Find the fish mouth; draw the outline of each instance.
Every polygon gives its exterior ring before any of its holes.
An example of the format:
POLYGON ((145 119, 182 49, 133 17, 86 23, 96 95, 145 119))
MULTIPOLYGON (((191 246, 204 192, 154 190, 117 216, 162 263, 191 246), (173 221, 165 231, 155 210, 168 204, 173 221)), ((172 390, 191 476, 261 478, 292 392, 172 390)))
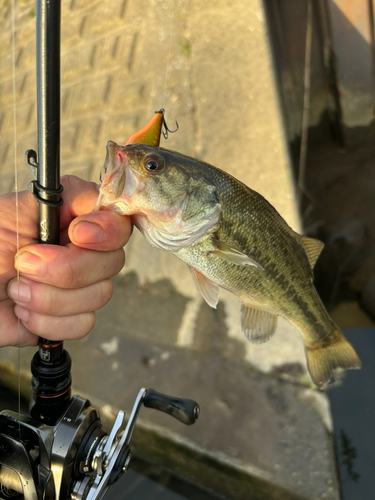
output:
POLYGON ((108 141, 106 148, 106 156, 103 167, 105 173, 99 191, 99 196, 95 206, 94 211, 109 209, 119 211, 123 214, 129 214, 128 210, 126 209, 127 203, 137 190, 138 180, 132 168, 130 167, 127 155, 124 147, 118 145, 112 141, 108 141))

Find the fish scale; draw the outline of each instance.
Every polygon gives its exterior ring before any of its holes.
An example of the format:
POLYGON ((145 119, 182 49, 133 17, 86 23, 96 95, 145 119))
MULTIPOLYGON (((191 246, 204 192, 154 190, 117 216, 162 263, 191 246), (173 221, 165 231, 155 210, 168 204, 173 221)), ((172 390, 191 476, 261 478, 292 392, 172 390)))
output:
POLYGON ((329 382, 333 368, 360 368, 360 362, 354 350, 328 315, 313 285, 313 267, 323 245, 319 242, 295 233, 266 199, 224 171, 208 164, 166 149, 137 144, 121 147, 110 141, 107 146, 106 173, 101 186, 97 206, 131 216, 133 222, 152 246, 172 252, 189 266, 197 288, 212 308, 217 306, 219 286, 239 296, 241 303, 241 324, 245 335, 254 343, 266 342, 276 330, 277 316, 282 316, 296 328, 304 340, 308 369, 315 384, 322 388, 329 382), (124 178, 131 179, 132 190, 125 185, 120 195, 117 188, 124 178))

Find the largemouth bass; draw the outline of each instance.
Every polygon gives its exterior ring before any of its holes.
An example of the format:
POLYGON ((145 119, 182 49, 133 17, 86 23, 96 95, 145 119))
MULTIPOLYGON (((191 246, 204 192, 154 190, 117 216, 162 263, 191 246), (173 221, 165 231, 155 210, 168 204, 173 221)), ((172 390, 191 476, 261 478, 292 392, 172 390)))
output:
POLYGON ((139 144, 120 146, 110 141, 107 146, 107 154, 104 166, 106 172, 101 187, 96 209, 108 209, 129 216, 151 246, 171 252, 188 265, 197 289, 212 308, 217 306, 220 286, 237 295, 241 301, 241 323, 244 334, 252 343, 266 342, 275 332, 278 316, 282 316, 296 328, 304 340, 308 368, 314 383, 321 388, 329 382, 333 368, 360 368, 360 361, 355 351, 328 315, 313 285, 312 269, 324 244, 316 240, 302 236, 293 231, 273 207, 259 194, 225 172, 211 165, 166 149, 139 144))

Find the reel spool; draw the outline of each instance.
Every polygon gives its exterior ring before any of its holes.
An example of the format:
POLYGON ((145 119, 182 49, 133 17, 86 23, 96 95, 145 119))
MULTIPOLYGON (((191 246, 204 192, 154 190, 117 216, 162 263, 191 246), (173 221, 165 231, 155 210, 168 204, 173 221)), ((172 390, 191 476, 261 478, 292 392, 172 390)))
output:
POLYGON ((131 457, 129 445, 141 405, 162 411, 174 417, 187 425, 193 424, 199 416, 199 406, 195 401, 172 397, 142 388, 137 397, 129 418, 125 426, 125 413, 120 411, 109 434, 103 430, 99 413, 88 401, 76 396, 71 399, 69 406, 54 426, 47 425, 30 417, 6 410, 0 413, 0 497, 4 499, 27 500, 100 500, 111 485, 115 483, 129 467, 131 457))

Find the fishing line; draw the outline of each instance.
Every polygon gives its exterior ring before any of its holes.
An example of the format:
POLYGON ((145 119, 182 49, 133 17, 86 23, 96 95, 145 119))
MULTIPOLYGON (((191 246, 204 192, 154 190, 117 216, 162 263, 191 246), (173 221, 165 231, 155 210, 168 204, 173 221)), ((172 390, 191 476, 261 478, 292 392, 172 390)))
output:
POLYGON ((172 41, 173 35, 173 19, 174 15, 173 8, 173 4, 174 0, 171 0, 171 11, 170 32, 169 49, 166 67, 165 80, 164 86, 163 101, 163 105, 165 109, 166 105, 166 90, 168 74, 169 67, 169 63, 171 52, 172 41))
MULTIPOLYGON (((16 227, 16 248, 18 254, 19 248, 19 218, 18 195, 18 180, 17 157, 17 130, 16 107, 16 74, 15 51, 15 38, 16 34, 15 17, 15 4, 16 0, 11 0, 11 41, 12 51, 11 49, 12 57, 12 82, 13 104, 13 120, 14 132, 13 136, 14 148, 14 163, 15 181, 16 227)), ((20 375, 21 361, 20 338, 20 320, 18 317, 17 326, 18 359, 18 406, 19 420, 21 411, 20 408, 21 404, 20 397, 20 375)), ((17 280, 19 285, 19 270, 17 270, 17 280)), ((19 424, 19 435, 20 433, 20 422, 19 424)))

